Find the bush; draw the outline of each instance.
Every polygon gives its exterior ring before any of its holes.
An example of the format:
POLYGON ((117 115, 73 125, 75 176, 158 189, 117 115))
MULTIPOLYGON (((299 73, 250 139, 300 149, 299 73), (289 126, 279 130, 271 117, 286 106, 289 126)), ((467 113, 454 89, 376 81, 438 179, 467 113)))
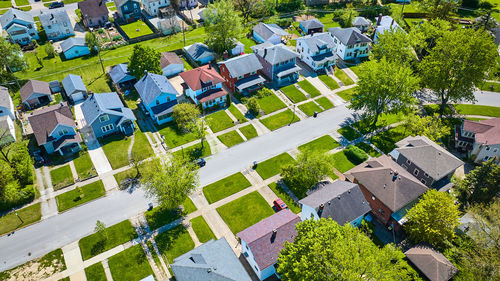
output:
POLYGON ((98 28, 98 33, 101 34, 105 33, 104 32, 104 31, 101 27, 99 30, 98 28))
POLYGON ((114 41, 118 41, 122 39, 122 36, 118 35, 114 36, 112 39, 114 41))
POLYGON ((282 18, 284 19, 279 19, 276 21, 277 25, 281 27, 282 28, 288 28, 292 23, 292 19, 290 18, 282 18))
POLYGON ((247 106, 249 110, 253 115, 257 115, 259 114, 260 106, 257 99, 258 98, 252 97, 247 100, 247 106))
POLYGON ((257 92, 257 97, 260 98, 264 98, 264 97, 272 95, 273 93, 270 89, 266 88, 263 88, 257 92))
POLYGON ((344 151, 344 153, 348 159, 356 165, 357 165, 367 160, 368 159, 368 155, 361 149, 355 146, 351 145, 349 145, 344 151))

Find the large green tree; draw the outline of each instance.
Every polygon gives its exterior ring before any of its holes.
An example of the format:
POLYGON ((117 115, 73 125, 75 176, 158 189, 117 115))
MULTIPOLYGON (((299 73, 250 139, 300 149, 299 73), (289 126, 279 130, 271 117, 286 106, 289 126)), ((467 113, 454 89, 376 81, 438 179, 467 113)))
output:
POLYGON ((485 79, 488 73, 495 64, 495 60, 498 56, 494 42, 491 36, 482 30, 476 31, 472 29, 457 29, 457 30, 446 32, 437 40, 436 45, 424 59, 419 63, 419 68, 423 85, 431 90, 433 94, 439 98, 441 102, 441 115, 449 102, 458 102, 462 100, 471 101, 475 101, 474 93, 475 87, 485 79))
POLYGON ((398 30, 388 30, 383 33, 379 35, 377 43, 373 47, 373 49, 371 53, 372 59, 379 60, 385 57, 389 62, 401 63, 408 64, 416 59, 415 55, 413 51, 413 41, 412 37, 405 32, 401 30, 397 29, 398 30))
POLYGON ((336 280, 355 281, 378 280, 420 280, 417 274, 404 259, 404 254, 390 243, 381 249, 377 246, 363 233, 358 229, 348 224, 341 226, 331 219, 323 219, 319 220, 307 220, 296 224, 297 236, 293 243, 286 243, 279 256, 277 271, 285 281, 305 280, 312 281, 336 280))
POLYGON ((496 164, 497 159, 492 158, 468 173, 464 179, 456 185, 454 189, 457 198, 461 204, 466 205, 480 203, 489 203, 496 195, 500 193, 500 165, 496 164))
POLYGON ((453 197, 446 193, 431 189, 424 194, 418 203, 411 208, 406 215, 407 221, 403 226, 410 239, 416 243, 423 242, 428 243, 437 248, 441 248, 451 243, 455 235, 455 229, 459 224, 459 214, 458 206, 454 204, 453 197))
POLYGON ((214 4, 209 4, 205 11, 206 18, 205 23, 205 29, 207 36, 206 42, 209 47, 220 55, 225 51, 230 50, 236 45, 236 39, 242 34, 242 20, 234 8, 233 2, 230 0, 220 0, 213 3, 214 4))
POLYGON ((451 13, 456 11, 460 6, 461 1, 449 0, 420 0, 419 3, 422 8, 426 11, 431 18, 449 19, 451 13))
POLYGON ((0 55, 2 58, 0 61, 0 83, 4 84, 7 82, 13 81, 15 78, 12 70, 22 70, 26 68, 26 61, 20 48, 18 44, 13 44, 3 38, 0 38, 0 55))
POLYGON ((375 60, 364 63, 360 69, 357 91, 357 95, 352 99, 350 107, 355 110, 362 110, 367 114, 374 117, 373 126, 377 123, 379 115, 393 110, 398 111, 406 108, 415 103, 416 99, 411 95, 418 89, 419 81, 415 76, 410 68, 401 63, 387 61, 384 57, 377 61, 375 60))
POLYGON ((413 136, 422 135, 426 136, 430 139, 435 142, 440 142, 442 137, 450 133, 450 129, 439 116, 435 115, 429 116, 430 115, 423 116, 419 115, 414 112, 409 112, 405 117, 402 125, 405 129, 405 134, 408 133, 413 136))
POLYGON ((157 74, 161 74, 162 72, 160 64, 160 60, 161 54, 156 50, 149 47, 136 44, 134 47, 132 55, 129 60, 128 69, 133 76, 139 79, 144 75, 146 71, 157 74))
POLYGON ((449 32, 451 28, 451 23, 448 21, 440 19, 435 19, 428 21, 426 21, 417 28, 412 29, 409 36, 413 41, 415 51, 418 57, 421 59, 429 54, 430 50, 435 47, 437 40, 442 37, 444 33, 449 32))
POLYGON ((190 128, 192 122, 193 122, 199 118, 200 112, 196 105, 189 103, 181 103, 174 106, 173 110, 172 117, 176 123, 178 128, 184 132, 188 132, 190 128))

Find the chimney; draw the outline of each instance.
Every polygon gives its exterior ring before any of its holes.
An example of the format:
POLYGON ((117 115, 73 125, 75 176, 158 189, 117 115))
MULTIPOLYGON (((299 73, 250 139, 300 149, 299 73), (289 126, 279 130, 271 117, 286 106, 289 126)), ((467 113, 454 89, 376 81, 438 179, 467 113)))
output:
POLYGON ((321 218, 322 213, 324 209, 324 204, 322 204, 324 203, 320 204, 318 212, 318 216, 321 218))
POLYGON ((17 18, 16 13, 15 15, 14 13, 13 18, 17 18))
POLYGON ((264 56, 263 57, 265 58, 267 54, 267 48, 265 48, 264 51, 264 56))
POLYGON ((54 14, 51 14, 50 19, 51 20, 55 19, 54 18, 54 14))
POLYGON ((276 239, 277 229, 273 229, 271 239, 271 243, 274 243, 275 239, 276 239))
POLYGON ((212 68, 210 62, 208 65, 208 69, 211 69, 212 68))
POLYGON ((377 24, 375 25, 380 26, 382 18, 382 13, 380 13, 378 17, 377 24))
POLYGON ((394 23, 394 19, 392 19, 391 26, 392 27, 394 23))

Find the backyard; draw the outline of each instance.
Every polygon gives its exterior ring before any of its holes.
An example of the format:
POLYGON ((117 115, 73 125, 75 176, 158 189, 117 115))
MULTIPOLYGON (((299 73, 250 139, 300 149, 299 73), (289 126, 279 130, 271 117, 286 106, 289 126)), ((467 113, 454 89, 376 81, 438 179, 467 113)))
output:
POLYGON ((142 36, 151 34, 154 32, 141 20, 139 20, 132 23, 120 26, 130 39, 136 38, 142 36))

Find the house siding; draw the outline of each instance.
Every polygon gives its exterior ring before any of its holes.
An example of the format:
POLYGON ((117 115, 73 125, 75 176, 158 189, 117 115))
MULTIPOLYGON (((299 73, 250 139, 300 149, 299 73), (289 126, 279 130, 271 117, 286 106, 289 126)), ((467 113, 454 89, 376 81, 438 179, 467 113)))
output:
POLYGON ((25 45, 30 43, 32 39, 37 40, 39 39, 38 31, 35 23, 26 22, 17 18, 13 20, 4 28, 15 43, 17 43, 21 45, 25 45), (13 24, 17 24, 21 26, 19 26, 10 28, 13 24))
POLYGON ((408 163, 408 159, 401 154, 399 154, 398 158, 396 161, 400 166, 404 168, 411 174, 421 182, 425 184, 427 187, 431 187, 431 186, 435 181, 440 179, 434 179, 430 176, 429 175, 425 176, 425 171, 420 168, 412 162, 411 161, 409 165, 408 163), (415 170, 417 170, 419 174, 415 175, 415 174, 415 170), (424 179, 425 183, 421 181, 424 179))
POLYGON ((475 142, 471 154, 473 156, 475 164, 476 163, 481 163, 481 162, 489 160, 490 158, 497 157, 497 159, 500 159, 500 144, 486 145, 479 143, 475 142))
POLYGON ((184 71, 184 65, 182 64, 171 64, 166 67, 162 69, 164 77, 165 76, 172 76, 184 71))
POLYGON ((301 220, 304 221, 312 218, 316 220, 319 220, 319 216, 317 214, 316 210, 310 206, 305 204, 302 204, 301 216, 301 220))
POLYGON ((117 9, 117 11, 121 18, 126 22, 131 22, 140 19, 142 15, 141 12, 140 3, 135 1, 127 1, 121 6, 117 9))
POLYGON ((267 278, 276 273, 276 271, 274 267, 274 265, 272 265, 262 270, 259 267, 256 261, 255 260, 254 256, 247 243, 243 240, 241 240, 241 247, 243 255, 244 256, 259 279, 259 280, 263 280, 267 278))
POLYGON ((93 131, 95 136, 98 138, 106 136, 120 131, 120 129, 116 125, 119 121, 121 117, 114 115, 109 115, 108 113, 109 119, 109 120, 105 122, 102 122, 98 119, 104 114, 101 114, 91 125, 93 131), (103 132, 101 128, 104 126, 109 125, 109 124, 113 124, 113 129, 109 131, 105 132, 103 132))
POLYGON ((331 67, 335 65, 335 58, 334 61, 329 61, 321 65, 316 65, 312 58, 314 56, 329 53, 333 54, 335 50, 331 49, 327 49, 314 53, 311 52, 308 44, 306 44, 306 41, 299 38, 297 41, 297 47, 296 49, 300 56, 301 60, 305 63, 315 71, 319 71, 331 67))
POLYGON ((302 23, 299 23, 299 28, 307 35, 315 33, 319 33, 323 32, 323 28, 316 28, 308 29, 303 26, 302 23))
POLYGON ((50 25, 44 27, 48 40, 52 40, 56 41, 75 35, 71 22, 68 20, 69 21, 64 21, 50 24, 50 25))
POLYGON ((149 14, 149 15, 154 17, 157 16, 160 8, 166 7, 170 5, 170 1, 168 0, 151 1, 147 0, 143 0, 141 1, 143 9, 149 14))
POLYGON ((88 27, 97 27, 104 26, 105 23, 109 20, 109 16, 107 15, 102 15, 104 16, 88 17, 84 17, 83 21, 85 26, 88 27))
MULTIPOLYGON (((153 112, 151 108, 157 105, 157 100, 159 104, 163 104, 169 102, 169 101, 177 99, 177 98, 175 94, 168 94, 164 93, 160 95, 148 105, 143 104, 150 115, 155 121, 158 125, 159 125, 172 121, 173 119, 171 116, 167 118, 164 118, 160 119, 160 116, 156 117, 155 117, 153 112)), ((170 112, 171 114, 173 108, 174 107, 170 108, 170 112)))
POLYGON ((363 43, 351 45, 347 46, 340 42, 339 38, 334 37, 334 41, 337 45, 336 54, 343 60, 350 60, 356 58, 361 58, 368 57, 369 55, 369 44, 367 43, 363 43))
MULTIPOLYGON (((194 101, 196 105, 200 104, 197 97, 207 91, 208 89, 204 91, 201 89, 194 91, 190 88, 187 88, 184 93, 194 101)), ((204 108, 208 108, 213 107, 219 105, 219 106, 223 106, 226 102, 226 96, 223 96, 213 100, 212 102, 208 102, 202 103, 202 107, 204 108)), ((222 83, 217 83, 214 88, 218 89, 222 88, 222 83)))
MULTIPOLYGON (((52 154, 55 152, 53 143, 58 141, 61 137, 68 135, 76 135, 77 133, 74 127, 58 124, 51 133, 50 135, 53 139, 52 141, 48 142, 43 145, 47 153, 52 154), (62 132, 66 129, 67 133, 62 132), (60 136, 60 132, 62 133, 60 136)), ((79 148, 81 148, 80 146, 79 144, 79 148)), ((70 145, 72 144, 67 144, 70 145)))
POLYGON ((3 116, 7 115, 9 116, 11 120, 15 120, 14 110, 14 106, 12 100, 9 95, 9 97, 8 97, 10 105, 9 108, 4 107, 0 107, 0 117, 3 116))
POLYGON ((88 47, 86 46, 74 46, 63 53, 66 59, 70 59, 78 57, 83 56, 90 54, 90 51, 88 47))

